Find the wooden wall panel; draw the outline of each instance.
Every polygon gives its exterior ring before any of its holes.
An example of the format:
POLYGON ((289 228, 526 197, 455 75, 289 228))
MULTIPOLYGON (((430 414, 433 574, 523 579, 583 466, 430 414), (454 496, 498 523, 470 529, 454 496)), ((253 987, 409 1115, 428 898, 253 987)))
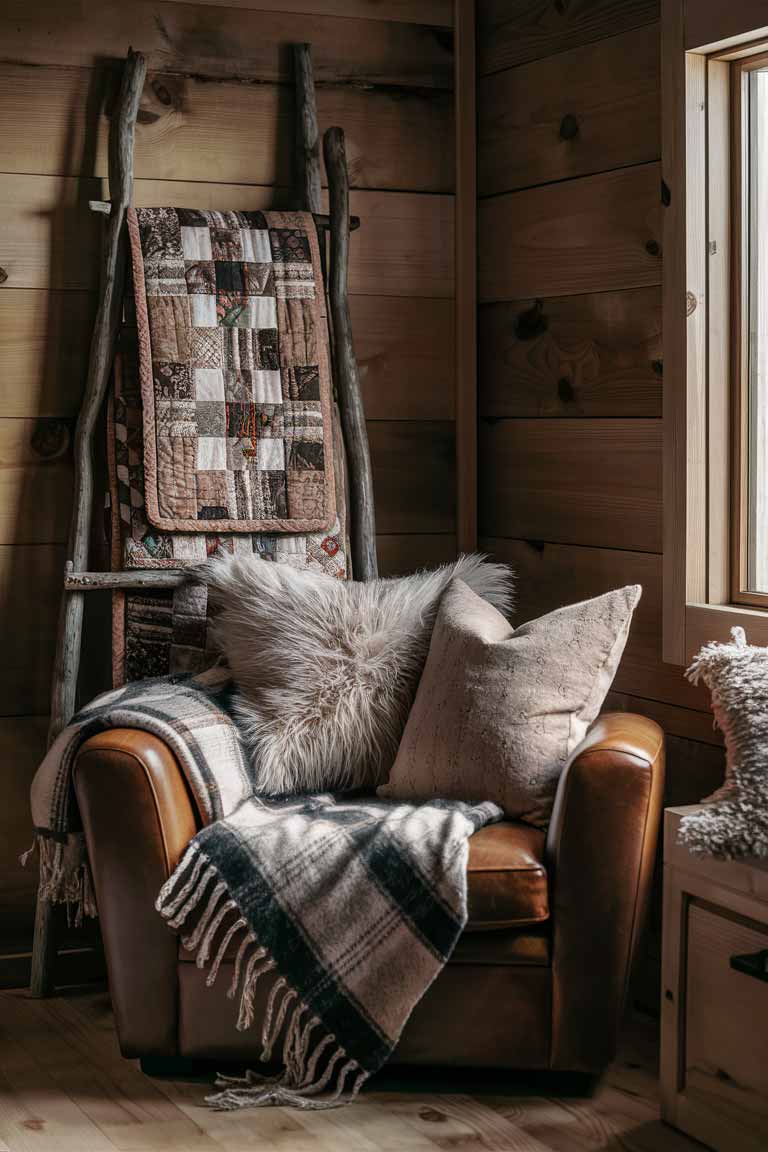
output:
POLYGON ((638 697, 612 689, 606 698, 604 711, 621 711, 643 714, 656 721, 668 734, 703 743, 722 747, 724 742, 722 732, 714 726, 711 712, 680 707, 647 697, 638 697))
MULTIPOLYGON (((37 880, 37 867, 34 858, 23 868, 18 857, 30 847, 32 839, 30 823, 25 828, 18 816, 29 808, 29 789, 33 775, 46 747, 47 717, 29 717, 0 718, 0 762, 3 766, 3 803, 0 807, 0 875, 2 879, 3 915, 7 915, 8 906, 27 906, 33 902, 37 880)), ((5 943, 7 933, 3 932, 0 941, 5 943)))
MULTIPOLYGON (((106 181, 44 175, 8 174, 0 185, 0 249, 3 267, 8 275, 7 288, 94 289, 100 220, 88 209, 88 200, 106 196, 106 181)), ((453 197, 366 191, 351 194, 351 210, 360 216, 364 226, 351 237, 350 292, 354 294, 441 297, 453 297, 453 197)), ((273 207, 285 202, 285 193, 269 187, 192 182, 136 180, 135 201, 138 206, 173 204, 201 208, 221 206, 241 210, 273 207)))
POLYGON ((455 464, 455 439, 453 423, 448 421, 374 421, 367 424, 373 465, 373 479, 376 502, 377 531, 381 533, 452 533, 455 529, 456 487, 455 464))
POLYGON ((357 295, 349 298, 355 349, 359 367, 366 414, 371 419, 452 419, 454 412, 454 339, 452 302, 447 299, 413 298, 357 295))
MULTIPOLYGON (((289 186, 292 180, 294 105, 292 89, 272 84, 212 83, 205 77, 149 73, 142 98, 135 144, 135 173, 138 178, 170 180, 207 181, 215 174, 216 183, 241 183, 289 186)), ((444 192, 452 190, 454 181, 452 92, 369 91, 352 87, 317 88, 319 125, 344 125, 351 186, 356 187, 444 192)), ((83 109, 108 107, 119 78, 113 69, 34 68, 4 63, 0 67, 0 171, 42 174, 104 176, 107 170, 107 115, 84 117, 83 109)))
POLYGON ((480 533, 484 535, 655 552, 661 550, 661 422, 656 420, 505 420, 492 424, 480 424, 480 533))
POLYGON ((734 4, 729 4, 719 0, 696 0, 685 5, 685 49, 696 49, 730 37, 741 36, 750 39, 755 34, 751 31, 759 32, 768 28, 768 13, 764 0, 739 0, 734 4))
POLYGON ((406 575, 425 567, 432 567, 455 560, 457 552, 456 537, 451 534, 401 534, 377 535, 377 543, 379 574, 385 577, 406 575))
MULTIPOLYGON (((662 553, 661 420, 664 381, 660 286, 662 265, 660 151, 658 0, 595 0, 554 3, 549 0, 478 0, 480 69, 486 75, 479 88, 481 199, 479 206, 481 520, 485 546, 511 562, 518 572, 519 619, 632 582, 645 588, 606 708, 643 712, 661 724, 668 735, 666 803, 696 802, 721 783, 724 757, 721 737, 713 728, 707 693, 685 681, 683 669, 662 662, 662 553)), ((641 956, 639 992, 648 1006, 658 1002, 659 935, 652 927, 641 956)), ((719 6, 696 0, 694 20, 719 6)))
POLYGON ((50 693, 50 675, 65 551, 62 545, 35 545, 16 544, 0 546, 0 651, 4 655, 0 667, 0 716, 43 715, 47 713, 50 693))
POLYGON ((617 692, 650 699, 658 697, 686 710, 694 709, 702 714, 711 730, 711 716, 707 715, 708 693, 701 687, 695 688, 680 676, 679 670, 661 661, 661 613, 662 595, 661 556, 654 554, 606 548, 528 542, 524 540, 483 538, 482 550, 511 565, 516 575, 516 605, 513 621, 518 624, 550 612, 566 603, 587 599, 628 584, 642 584, 643 594, 634 616, 629 639, 614 685, 617 692))
POLYGON ((20 0, 4 0, 0 21, 4 59, 36 66, 43 64, 88 67, 106 60, 121 61, 130 45, 146 54, 149 69, 218 78, 230 77, 254 84, 292 80, 292 58, 289 46, 298 39, 312 43, 316 80, 326 83, 399 85, 420 88, 452 88, 452 35, 424 25, 385 20, 360 23, 356 19, 304 14, 297 20, 298 1, 289 11, 250 12, 233 8, 184 5, 154 0, 131 0, 130 4, 109 0, 81 0, 76 4, 63 4, 58 0, 43 0, 33 5, 20 0))
POLYGON ((485 199, 479 205, 479 285, 481 302, 621 289, 660 284, 661 274, 661 233, 660 170, 657 162, 485 199))
POLYGON ((631 290, 482 305, 479 315, 480 412, 483 417, 662 417, 662 391, 661 290, 655 287, 631 290))
POLYGON ((478 180, 480 196, 512 190, 656 159, 659 153, 660 117, 659 67, 660 47, 659 24, 653 23, 618 36, 485 77, 479 85, 478 180))
POLYGON ((5 287, 0 292, 0 411, 5 417, 72 416, 76 414, 80 400, 96 303, 94 293, 33 291, 5 287))
POLYGON ((71 500, 71 473, 68 430, 58 421, 0 418, 0 544, 62 543, 67 537, 71 500))
POLYGON ((581 0, 575 3, 555 2, 551 0, 478 0, 480 71, 484 74, 562 52, 577 45, 602 40, 616 34, 657 20, 659 15, 659 0, 581 0))
MULTIPOLYGON (((451 27, 453 22, 453 9, 452 0, 300 0, 303 13, 331 15, 378 20, 392 20, 443 27, 451 27)), ((296 0, 172 0, 177 3, 203 4, 214 7, 221 6, 244 9, 290 12, 295 12, 296 0)))

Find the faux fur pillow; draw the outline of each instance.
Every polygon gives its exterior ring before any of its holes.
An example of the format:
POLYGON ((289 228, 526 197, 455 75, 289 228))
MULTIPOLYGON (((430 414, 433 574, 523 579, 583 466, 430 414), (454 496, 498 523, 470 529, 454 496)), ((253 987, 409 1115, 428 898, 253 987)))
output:
POLYGON ((509 817, 545 827, 550 817, 557 782, 567 760, 599 712, 622 655, 634 609, 641 595, 640 586, 631 586, 556 611, 514 629, 501 614, 457 578, 446 590, 435 623, 428 658, 388 784, 378 790, 381 797, 407 801, 435 797, 495 801, 509 817))
POLYGON ((486 563, 482 556, 463 556, 455 563, 403 578, 350 583, 257 558, 230 556, 216 557, 200 570, 200 578, 208 585, 214 609, 213 638, 229 664, 239 692, 235 707, 253 761, 256 789, 267 795, 373 786, 387 778, 425 660, 434 619, 442 593, 454 576, 460 576, 476 593, 503 611, 511 609, 511 574, 505 565, 486 563))
POLYGON ((680 826, 680 840, 696 853, 728 858, 748 855, 768 857, 768 648, 748 644, 742 627, 731 629, 731 643, 712 642, 703 647, 688 670, 688 678, 695 684, 701 679, 710 690, 715 719, 725 738, 727 764, 725 785, 706 801, 703 809, 684 818, 680 826))

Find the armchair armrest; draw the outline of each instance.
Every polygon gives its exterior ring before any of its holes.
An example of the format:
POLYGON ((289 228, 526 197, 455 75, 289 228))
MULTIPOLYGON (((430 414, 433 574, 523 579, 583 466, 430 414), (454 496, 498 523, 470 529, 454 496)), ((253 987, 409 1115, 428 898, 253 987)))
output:
POLYGON ((598 1072, 613 1059, 631 967, 652 879, 662 804, 664 772, 664 738, 658 725, 643 716, 612 712, 599 717, 585 739, 574 752, 560 780, 546 844, 553 928, 552 1068, 598 1072))
POLYGON ((154 908, 157 894, 197 830, 198 820, 181 771, 171 751, 159 738, 140 730, 112 729, 91 738, 81 748, 74 767, 74 782, 95 887, 107 961, 112 999, 124 1055, 174 1055, 177 1044, 177 941, 154 908))

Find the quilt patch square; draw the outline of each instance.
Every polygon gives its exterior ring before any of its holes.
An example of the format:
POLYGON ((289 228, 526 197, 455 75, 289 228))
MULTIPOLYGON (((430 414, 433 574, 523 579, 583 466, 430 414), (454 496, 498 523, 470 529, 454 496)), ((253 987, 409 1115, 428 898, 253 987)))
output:
POLYGON ((217 306, 217 298, 215 293, 207 294, 196 293, 188 295, 188 304, 192 325, 196 327, 214 327, 218 325, 217 306))
POLYGON ((311 262, 311 255, 308 236, 305 230, 290 228, 271 228, 269 233, 271 244, 273 263, 311 262))
POLYGON ((201 437, 224 437, 226 433, 227 414, 226 408, 217 402, 199 402, 195 403, 195 412, 196 434, 201 437))
POLYGON ((319 367, 315 364, 303 367, 289 368, 283 368, 281 372, 282 388, 285 399, 293 401, 317 401, 321 400, 319 367))
POLYGON ((185 277, 187 294, 215 296, 216 292, 216 264, 212 261, 185 261, 185 277))
POLYGON ((179 399, 193 399, 192 373, 188 362, 165 362, 158 360, 153 363, 154 373, 153 377, 154 381, 155 395, 158 400, 179 399))
POLYGON ((159 295, 148 297, 149 330, 155 357, 161 361, 185 361, 189 360, 191 336, 188 305, 185 297, 159 295))
POLYGON ((216 401, 223 404, 225 399, 224 374, 222 369, 202 368, 194 368, 193 373, 195 396, 196 401, 216 401))
POLYGON ((280 366, 277 329, 265 329, 255 330, 242 327, 223 327, 222 332, 223 355, 225 369, 236 371, 241 370, 249 371, 256 370, 278 370, 280 366))
POLYGON ((246 262, 242 264, 244 280, 244 290, 247 295, 259 295, 271 296, 275 294, 275 280, 273 266, 267 263, 246 262))
MULTIPOLYGON (((139 371, 143 416, 142 430, 146 518, 152 529, 162 532, 323 532, 336 522, 335 483, 331 445, 331 390, 320 254, 311 214, 152 209, 130 210, 129 223, 139 349, 139 371)), ((130 482, 121 481, 130 496, 130 482)))
POLYGON ((245 280, 243 263, 239 261, 226 261, 218 260, 214 262, 216 291, 221 292, 245 295, 245 280))
POLYGON ((256 443, 256 466, 260 471, 285 472, 285 451, 284 442, 277 438, 259 438, 256 443))
POLYGON ((241 241, 242 257, 244 261, 257 263, 264 266, 269 266, 272 262, 272 251, 269 234, 267 228, 247 227, 241 230, 241 241))
POLYGON ((195 262, 204 261, 212 261, 212 249, 209 229, 204 225, 197 225, 193 226, 185 225, 180 222, 182 252, 186 260, 195 262))
POLYGON ((193 368, 212 368, 223 369, 224 363, 222 331, 217 327, 193 327, 191 331, 191 362, 193 368))
POLYGON ((198 477, 200 473, 210 471, 225 472, 227 455, 225 438, 221 437, 200 435, 196 442, 196 470, 198 477))
POLYGON ((244 259, 241 229, 238 227, 211 227, 210 233, 212 256, 215 261, 236 261, 244 259))

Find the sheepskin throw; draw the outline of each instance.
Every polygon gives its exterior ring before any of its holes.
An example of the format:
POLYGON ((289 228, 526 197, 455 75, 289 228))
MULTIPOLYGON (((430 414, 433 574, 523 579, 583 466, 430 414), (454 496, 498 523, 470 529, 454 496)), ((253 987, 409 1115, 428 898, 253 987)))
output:
POLYGON ((326 344, 325 298, 316 229, 312 215, 300 212, 225 212, 170 208, 129 209, 128 220, 137 323, 143 419, 145 500, 149 522, 161 531, 314 532, 331 528, 335 518, 334 464, 331 437, 331 386, 326 344))
POLYGON ((695 684, 702 680, 710 691, 715 720, 724 734, 727 760, 726 780, 722 788, 710 797, 702 810, 686 817, 681 821, 679 837, 693 852, 727 858, 749 855, 768 856, 768 648, 748 645, 743 628, 732 628, 730 643, 711 642, 703 647, 688 670, 687 676, 695 684))
POLYGON ((633 585, 551 613, 514 629, 494 607, 477 596, 462 579, 454 579, 445 592, 436 619, 427 661, 387 786, 379 788, 379 796, 408 801, 431 796, 493 799, 509 817, 544 827, 549 821, 557 782, 569 756, 599 712, 622 655, 634 610, 642 590, 633 585))
POLYGON ((488 564, 479 556, 465 556, 450 565, 398 579, 348 583, 235 555, 215 558, 200 570, 214 605, 213 637, 226 659, 240 692, 233 705, 253 764, 256 791, 268 795, 374 786, 384 780, 391 767, 429 646, 430 633, 441 594, 457 574, 481 596, 505 612, 511 605, 511 576, 505 565, 488 564))
POLYGON ((267 1010, 259 1020, 262 1059, 283 1066, 277 1076, 264 1077, 250 1071, 243 1080, 221 1079, 209 1103, 223 1109, 272 1104, 322 1109, 349 1100, 389 1056, 411 1011, 447 960, 467 920, 466 875, 469 836, 479 827, 502 816, 491 802, 472 806, 454 802, 391 805, 375 799, 337 799, 328 794, 268 801, 252 798, 249 768, 229 711, 231 687, 221 669, 200 677, 144 682, 106 694, 84 709, 54 743, 33 783, 32 802, 43 864, 41 893, 54 901, 74 901, 81 911, 95 912, 87 865, 83 857, 71 779, 77 751, 88 737, 111 727, 137 727, 156 733, 172 748, 204 823, 157 897, 157 908, 213 984, 222 968, 231 976, 229 997, 238 1001, 238 1028, 245 1031, 255 1023, 255 989, 268 988, 267 1010), (224 961, 231 944, 237 949, 234 967, 224 961))

